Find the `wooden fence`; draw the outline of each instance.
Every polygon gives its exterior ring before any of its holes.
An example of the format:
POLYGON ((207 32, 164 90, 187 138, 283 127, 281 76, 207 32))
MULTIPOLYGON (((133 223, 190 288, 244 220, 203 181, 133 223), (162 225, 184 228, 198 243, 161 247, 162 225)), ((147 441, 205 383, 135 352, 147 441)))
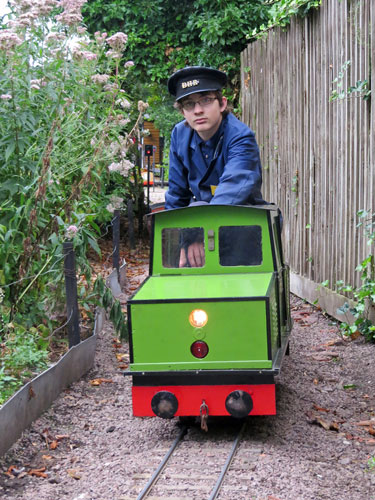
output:
POLYGON ((291 267, 291 287, 293 292, 312 301, 319 297, 322 306, 335 317, 337 308, 344 299, 335 293, 321 290, 316 286, 328 279, 333 292, 337 280, 359 285, 360 280, 355 268, 370 251, 362 230, 357 227, 357 210, 364 209, 375 211, 375 95, 373 90, 372 100, 365 100, 354 91, 345 98, 330 103, 330 97, 335 89, 346 91, 360 80, 375 81, 375 0, 322 0, 322 6, 301 19, 294 19, 287 30, 276 29, 269 32, 268 37, 249 44, 241 55, 242 71, 242 119, 255 131, 261 152, 263 167, 263 193, 266 200, 278 203, 284 215, 284 236, 285 256, 291 267))

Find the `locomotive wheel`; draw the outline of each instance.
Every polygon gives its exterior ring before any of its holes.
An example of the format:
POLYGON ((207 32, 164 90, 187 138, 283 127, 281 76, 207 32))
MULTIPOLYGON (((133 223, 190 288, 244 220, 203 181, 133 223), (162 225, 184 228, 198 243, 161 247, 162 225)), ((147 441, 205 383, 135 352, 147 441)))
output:
POLYGON ((154 395, 151 401, 151 408, 155 415, 161 418, 168 419, 173 418, 178 408, 178 402, 176 396, 172 393, 168 391, 160 391, 154 395))
POLYGON ((253 408, 253 402, 250 394, 245 391, 237 390, 230 393, 226 399, 225 406, 228 412, 235 418, 241 419, 246 417, 250 413, 253 408))

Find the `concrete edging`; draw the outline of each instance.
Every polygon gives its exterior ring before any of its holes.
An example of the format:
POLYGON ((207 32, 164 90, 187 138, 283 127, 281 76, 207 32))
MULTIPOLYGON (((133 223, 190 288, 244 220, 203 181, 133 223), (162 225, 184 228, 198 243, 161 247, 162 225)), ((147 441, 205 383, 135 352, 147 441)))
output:
POLYGON ((24 430, 46 410, 65 388, 75 381, 79 380, 94 364, 97 336, 103 328, 105 313, 103 309, 98 309, 96 315, 93 335, 70 349, 60 360, 26 384, 0 408, 0 456, 6 453, 9 449, 22 434, 24 430))

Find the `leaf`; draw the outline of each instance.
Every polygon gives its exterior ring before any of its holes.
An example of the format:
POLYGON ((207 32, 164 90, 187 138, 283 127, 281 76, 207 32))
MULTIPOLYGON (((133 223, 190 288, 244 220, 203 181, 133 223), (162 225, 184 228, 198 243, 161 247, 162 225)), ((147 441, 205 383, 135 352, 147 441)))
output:
POLYGON ((345 384, 347 385, 343 385, 343 389, 348 390, 353 390, 357 388, 358 387, 354 384, 345 384))
POLYGON ((56 449, 58 447, 59 443, 57 440, 54 440, 50 443, 49 448, 52 450, 56 449))
POLYGON ((69 476, 77 480, 81 479, 81 476, 78 470, 74 469, 67 469, 67 472, 69 476))
POLYGON ((333 430, 337 432, 339 431, 339 428, 338 423, 331 421, 333 422, 329 422, 319 417, 314 417, 310 422, 311 424, 315 424, 320 426, 324 428, 326 430, 333 430))
POLYGON ((361 332, 357 329, 355 331, 350 333, 350 337, 353 341, 354 340, 361 336, 361 332))
POLYGON ((369 420, 362 421, 355 423, 355 425, 360 426, 370 426, 375 425, 375 420, 371 420, 373 419, 369 420))
POLYGON ((113 381, 112 379, 98 378, 90 381, 90 384, 93 386, 98 386, 104 383, 113 383, 113 381))
POLYGON ((49 476, 44 472, 46 471, 46 467, 43 467, 39 469, 32 469, 28 471, 28 475, 34 476, 37 477, 46 478, 49 476))
POLYGON ((317 406, 319 405, 314 404, 313 406, 315 410, 328 413, 331 411, 325 408, 317 406))
POLYGON ((16 142, 12 141, 8 146, 5 153, 5 159, 7 162, 9 158, 13 153, 14 151, 16 146, 16 142))

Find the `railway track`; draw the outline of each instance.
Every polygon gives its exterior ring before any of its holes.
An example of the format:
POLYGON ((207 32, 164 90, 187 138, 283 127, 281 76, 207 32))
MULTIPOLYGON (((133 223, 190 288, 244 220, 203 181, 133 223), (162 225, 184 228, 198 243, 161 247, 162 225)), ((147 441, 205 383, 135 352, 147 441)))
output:
MULTIPOLYGON (((252 478, 248 475, 252 466, 248 467, 249 461, 249 449, 241 446, 241 439, 246 427, 246 422, 237 428, 235 433, 230 432, 230 437, 218 440, 203 433, 195 427, 182 427, 179 434, 169 448, 152 452, 147 465, 133 478, 138 484, 132 488, 132 496, 120 497, 124 500, 191 500, 195 499, 218 500, 232 499, 235 491, 235 499, 249 499, 248 485, 252 478), (146 474, 145 469, 152 464, 154 468, 146 474), (161 450, 165 454, 161 457, 161 450), (236 455, 241 448, 240 454, 236 455)), ((258 448, 251 449, 250 454, 255 460, 262 450, 258 448)))

